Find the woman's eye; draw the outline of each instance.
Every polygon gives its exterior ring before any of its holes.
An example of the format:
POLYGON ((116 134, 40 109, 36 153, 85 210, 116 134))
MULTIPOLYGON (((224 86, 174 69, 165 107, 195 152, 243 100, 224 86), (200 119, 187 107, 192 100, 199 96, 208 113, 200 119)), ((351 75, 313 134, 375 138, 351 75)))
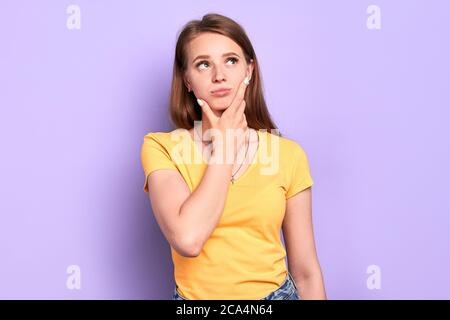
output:
POLYGON ((199 67, 204 64, 208 64, 207 63, 206 61, 202 61, 200 62, 195 66, 199 67))
MULTIPOLYGON (((200 62, 196 65, 197 67, 197 68, 205 64, 207 65, 209 63, 206 61, 202 61, 200 62)), ((228 62, 229 61, 234 61, 233 65, 237 63, 238 61, 238 59, 236 58, 230 58, 226 61, 228 62)), ((201 67, 200 69, 202 69, 201 67)))
POLYGON ((232 60, 236 62, 234 63, 232 64, 236 64, 238 61, 238 59, 236 58, 231 58, 227 61, 231 61, 232 60))

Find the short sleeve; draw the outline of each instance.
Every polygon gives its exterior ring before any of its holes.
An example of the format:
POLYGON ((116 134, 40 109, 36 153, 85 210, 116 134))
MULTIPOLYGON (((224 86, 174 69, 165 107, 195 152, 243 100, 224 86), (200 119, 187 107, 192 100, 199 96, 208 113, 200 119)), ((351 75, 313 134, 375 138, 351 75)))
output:
POLYGON ((292 156, 291 169, 287 180, 288 184, 286 195, 286 200, 301 191, 313 185, 314 182, 311 177, 308 159, 306 154, 302 147, 297 143, 295 143, 292 152, 292 156))
POLYGON ((177 169, 173 161, 171 160, 170 155, 166 148, 160 141, 152 132, 144 136, 144 140, 141 149, 141 162, 145 176, 145 180, 143 190, 148 193, 148 177, 150 173, 156 170, 161 169, 172 169, 177 170, 177 169))

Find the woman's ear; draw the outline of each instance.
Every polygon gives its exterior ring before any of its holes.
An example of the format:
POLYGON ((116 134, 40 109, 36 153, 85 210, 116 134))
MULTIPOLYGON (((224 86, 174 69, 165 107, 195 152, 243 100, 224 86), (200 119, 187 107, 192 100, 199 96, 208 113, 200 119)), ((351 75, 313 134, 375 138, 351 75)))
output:
POLYGON ((248 64, 247 71, 248 76, 247 76, 249 80, 251 80, 253 73, 254 67, 254 63, 253 59, 250 59, 250 63, 248 64))

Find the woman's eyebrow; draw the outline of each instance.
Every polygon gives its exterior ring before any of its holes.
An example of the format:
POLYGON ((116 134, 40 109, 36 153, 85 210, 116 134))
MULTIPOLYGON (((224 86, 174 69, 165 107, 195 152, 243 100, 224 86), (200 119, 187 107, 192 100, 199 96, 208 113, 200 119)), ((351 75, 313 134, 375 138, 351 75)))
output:
MULTIPOLYGON (((193 63, 198 59, 206 59, 210 57, 209 55, 200 55, 198 56, 192 60, 192 64, 193 63)), ((237 57, 241 57, 236 53, 232 52, 227 52, 229 53, 225 53, 221 56, 224 57, 234 55, 239 56, 237 57)))

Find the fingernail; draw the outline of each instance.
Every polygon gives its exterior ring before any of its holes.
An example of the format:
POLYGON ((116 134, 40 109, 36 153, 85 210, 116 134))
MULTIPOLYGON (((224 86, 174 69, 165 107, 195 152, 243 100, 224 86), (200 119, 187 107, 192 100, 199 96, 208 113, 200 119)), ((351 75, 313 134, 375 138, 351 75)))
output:
POLYGON ((198 104, 201 106, 203 106, 203 101, 199 99, 197 99, 198 104))

